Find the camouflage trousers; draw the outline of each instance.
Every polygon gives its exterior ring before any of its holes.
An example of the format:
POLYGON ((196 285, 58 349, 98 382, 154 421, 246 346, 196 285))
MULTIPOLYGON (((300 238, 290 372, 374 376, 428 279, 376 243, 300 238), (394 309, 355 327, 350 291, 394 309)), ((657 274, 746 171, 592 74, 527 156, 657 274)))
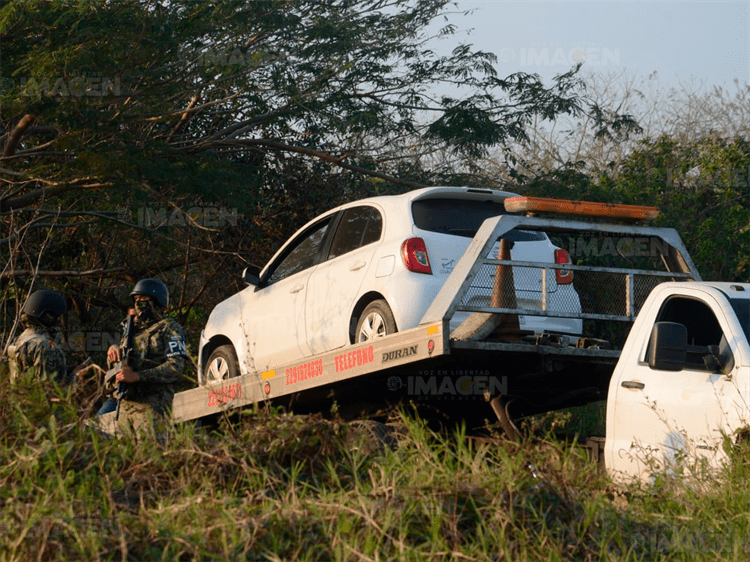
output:
POLYGON ((110 412, 91 419, 90 424, 103 433, 112 437, 121 437, 125 435, 133 435, 138 439, 144 439, 153 438, 162 443, 166 441, 169 427, 168 416, 155 411, 151 404, 122 400, 119 417, 116 421, 116 412, 110 412))

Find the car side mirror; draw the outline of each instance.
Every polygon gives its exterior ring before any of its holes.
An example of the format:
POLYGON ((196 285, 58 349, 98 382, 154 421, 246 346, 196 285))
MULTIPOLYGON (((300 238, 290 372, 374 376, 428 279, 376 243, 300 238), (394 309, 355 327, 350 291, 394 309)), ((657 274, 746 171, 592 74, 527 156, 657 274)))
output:
POLYGON ((260 269, 256 266, 251 265, 244 269, 242 275, 242 280, 246 285, 250 285, 257 286, 260 281, 259 274, 260 276, 260 269))
POLYGON ((671 371, 679 371, 683 369, 686 362, 687 340, 687 328, 682 324, 671 322, 657 322, 652 330, 648 353, 649 365, 651 369, 671 371))

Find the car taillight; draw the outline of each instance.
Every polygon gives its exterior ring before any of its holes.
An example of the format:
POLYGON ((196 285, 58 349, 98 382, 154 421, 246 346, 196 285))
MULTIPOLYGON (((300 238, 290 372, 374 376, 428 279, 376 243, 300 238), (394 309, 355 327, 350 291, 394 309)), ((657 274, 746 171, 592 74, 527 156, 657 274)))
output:
MULTIPOLYGON (((573 280, 573 271, 561 269, 555 269, 556 277, 557 284, 570 284, 573 280)), ((570 264, 571 260, 568 251, 560 248, 554 251, 555 263, 558 264, 570 264)))
POLYGON ((432 274, 425 243, 422 238, 410 238, 403 242, 401 251, 404 264, 409 271, 428 274, 432 274))

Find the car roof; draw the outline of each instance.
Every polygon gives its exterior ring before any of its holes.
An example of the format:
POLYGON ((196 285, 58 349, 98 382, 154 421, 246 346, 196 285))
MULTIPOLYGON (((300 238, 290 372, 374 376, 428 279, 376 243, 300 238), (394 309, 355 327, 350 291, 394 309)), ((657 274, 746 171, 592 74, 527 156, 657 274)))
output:
POLYGON ((420 199, 439 197, 462 199, 488 200, 487 198, 501 202, 510 197, 517 197, 517 193, 489 189, 466 187, 444 186, 435 186, 433 187, 418 188, 402 194, 377 196, 371 197, 350 202, 340 206, 336 210, 358 205, 370 203, 378 203, 388 206, 393 203, 400 204, 420 199))
MULTIPOLYGON (((470 199, 483 201, 492 200, 501 202, 510 197, 519 196, 515 193, 488 189, 465 187, 443 186, 435 186, 415 189, 402 194, 377 196, 352 201, 323 212, 308 222, 287 238, 283 245, 273 255, 261 272, 261 276, 265 275, 268 266, 277 259, 290 241, 312 225, 326 216, 330 216, 342 210, 358 206, 370 204, 378 206, 385 211, 387 217, 398 218, 394 216, 407 211, 410 207, 410 202, 421 199, 440 198, 470 199)), ((395 220, 396 224, 404 221, 395 220)))

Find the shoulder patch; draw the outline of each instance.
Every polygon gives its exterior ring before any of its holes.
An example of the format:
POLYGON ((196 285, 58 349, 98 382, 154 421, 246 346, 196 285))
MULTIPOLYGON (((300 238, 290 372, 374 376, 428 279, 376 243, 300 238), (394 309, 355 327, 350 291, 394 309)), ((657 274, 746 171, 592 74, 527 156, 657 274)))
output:
POLYGON ((167 337, 167 341, 166 358, 181 357, 187 358, 186 342, 183 336, 179 334, 173 334, 167 337))

